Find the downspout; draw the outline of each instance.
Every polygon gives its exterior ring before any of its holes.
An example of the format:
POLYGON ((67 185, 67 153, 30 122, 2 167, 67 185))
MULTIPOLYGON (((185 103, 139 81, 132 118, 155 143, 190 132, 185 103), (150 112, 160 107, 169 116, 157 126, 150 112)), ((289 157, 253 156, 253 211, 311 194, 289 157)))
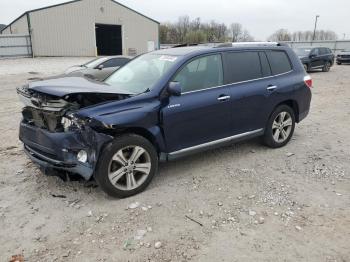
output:
POLYGON ((28 30, 30 41, 30 47, 32 55, 32 58, 36 57, 34 55, 33 48, 32 33, 31 25, 30 16, 29 12, 26 13, 27 18, 27 22, 28 30))
POLYGON ((160 44, 161 46, 160 39, 160 23, 158 23, 158 50, 160 50, 160 44))

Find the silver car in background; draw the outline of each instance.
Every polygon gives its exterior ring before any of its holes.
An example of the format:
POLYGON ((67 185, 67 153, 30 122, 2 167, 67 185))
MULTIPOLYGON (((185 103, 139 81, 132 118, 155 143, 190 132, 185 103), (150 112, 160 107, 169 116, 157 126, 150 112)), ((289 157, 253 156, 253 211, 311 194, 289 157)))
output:
POLYGON ((64 72, 65 76, 77 76, 90 78, 95 80, 102 81, 112 74, 114 71, 128 63, 133 57, 127 56, 111 56, 109 57, 100 57, 86 63, 87 64, 73 66, 69 68, 64 72))

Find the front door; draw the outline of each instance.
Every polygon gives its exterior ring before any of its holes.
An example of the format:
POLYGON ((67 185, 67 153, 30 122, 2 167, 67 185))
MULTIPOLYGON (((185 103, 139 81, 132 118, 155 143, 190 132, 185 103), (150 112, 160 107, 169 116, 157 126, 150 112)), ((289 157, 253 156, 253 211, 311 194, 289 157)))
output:
POLYGON ((179 71, 172 81, 180 82, 182 89, 182 95, 177 97, 173 96, 169 98, 169 102, 162 110, 162 117, 168 153, 188 148, 224 138, 230 136, 230 119, 231 117, 229 87, 223 86, 223 72, 222 59, 220 54, 214 54, 193 59, 179 71))

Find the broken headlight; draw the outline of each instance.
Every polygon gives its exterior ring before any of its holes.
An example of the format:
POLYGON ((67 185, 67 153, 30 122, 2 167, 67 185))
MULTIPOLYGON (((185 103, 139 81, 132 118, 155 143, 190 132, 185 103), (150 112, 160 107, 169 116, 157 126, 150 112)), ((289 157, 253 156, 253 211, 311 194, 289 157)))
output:
POLYGON ((65 132, 70 131, 77 129, 81 129, 86 123, 86 121, 82 119, 78 118, 72 114, 69 115, 65 117, 62 117, 61 122, 61 123, 63 127, 65 132))

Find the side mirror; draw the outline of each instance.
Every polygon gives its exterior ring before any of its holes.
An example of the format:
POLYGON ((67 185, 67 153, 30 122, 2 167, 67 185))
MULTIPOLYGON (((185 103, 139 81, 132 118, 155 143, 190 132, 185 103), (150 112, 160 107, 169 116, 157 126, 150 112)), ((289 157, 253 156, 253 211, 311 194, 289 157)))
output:
POLYGON ((104 67, 104 65, 102 64, 98 66, 97 69, 102 70, 104 67))
POLYGON ((180 82, 170 82, 168 86, 167 90, 170 95, 177 96, 181 96, 182 87, 181 86, 180 82))

